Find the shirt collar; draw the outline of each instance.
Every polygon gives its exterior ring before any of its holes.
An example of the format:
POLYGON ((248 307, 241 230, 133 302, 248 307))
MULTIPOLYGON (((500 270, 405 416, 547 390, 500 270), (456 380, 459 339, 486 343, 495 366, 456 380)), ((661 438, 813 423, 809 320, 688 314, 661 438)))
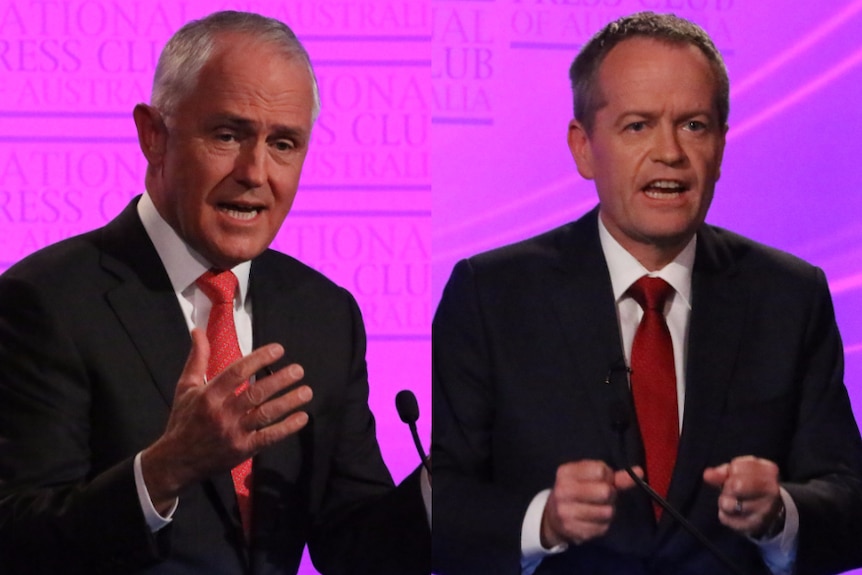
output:
MULTIPOLYGON (((206 259, 185 243, 172 227, 159 214, 147 192, 140 199, 137 206, 138 215, 164 266, 174 289, 178 293, 184 292, 206 271, 213 266, 206 259)), ((248 290, 248 284, 251 261, 246 261, 231 269, 239 281, 239 291, 240 305, 244 305, 248 290)))
POLYGON ((674 260, 658 271, 651 273, 612 236, 599 216, 598 220, 600 241, 602 249, 610 274, 615 301, 619 303, 633 283, 645 275, 662 278, 670 284, 690 309, 691 305, 691 280, 696 248, 696 234, 674 260))

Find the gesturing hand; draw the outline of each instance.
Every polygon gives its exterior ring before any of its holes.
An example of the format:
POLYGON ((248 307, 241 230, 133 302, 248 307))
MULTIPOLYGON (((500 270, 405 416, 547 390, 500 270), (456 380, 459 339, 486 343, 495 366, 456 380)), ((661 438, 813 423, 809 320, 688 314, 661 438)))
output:
MULTIPOLYGON (((562 465, 558 468, 555 484, 545 507, 542 522, 542 544, 547 548, 566 542, 579 544, 604 535, 609 528, 615 513, 616 496, 619 491, 629 489, 636 485, 626 471, 614 471, 602 461, 583 460, 562 465)), ((641 477, 643 473, 640 468, 635 468, 635 472, 641 477)))
POLYGON ((736 457, 728 463, 705 470, 703 476, 705 482, 719 489, 718 506, 718 516, 721 523, 740 533, 757 538, 762 536, 775 522, 783 506, 780 494, 778 466, 771 461, 751 456, 736 457))
POLYGON ((285 350, 278 344, 265 345, 233 363, 216 378, 206 384, 205 377, 209 348, 206 336, 201 330, 195 328, 192 332, 192 348, 176 388, 173 405, 165 431, 156 442, 143 451, 141 462, 144 480, 155 508, 161 512, 167 510, 183 489, 216 473, 230 469, 267 446, 279 441, 303 428, 308 420, 308 414, 297 410, 312 399, 311 387, 304 385, 288 390, 303 378, 302 366, 292 364, 265 378, 259 379, 240 394, 235 393, 236 388, 253 375, 283 356, 285 350))

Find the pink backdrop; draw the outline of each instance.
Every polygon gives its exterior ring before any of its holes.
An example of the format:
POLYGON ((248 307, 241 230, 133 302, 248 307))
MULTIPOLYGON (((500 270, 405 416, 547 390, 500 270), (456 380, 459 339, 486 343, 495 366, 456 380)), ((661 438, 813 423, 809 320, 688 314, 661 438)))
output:
POLYGON ((721 178, 708 221, 796 254, 822 267, 829 278, 846 353, 846 380, 858 418, 862 415, 862 146, 862 40, 862 0, 436 0, 432 2, 433 182, 433 216, 432 295, 435 305, 456 259, 533 235, 578 217, 597 203, 593 184, 579 178, 566 145, 566 127, 573 114, 567 70, 578 49, 604 24, 617 16, 645 9, 675 13, 701 24, 712 36, 725 57, 732 83, 730 129, 721 178))
POLYGON ((163 43, 183 22, 221 8, 252 10, 282 19, 294 28, 311 54, 321 86, 322 108, 296 204, 274 246, 316 267, 352 291, 361 305, 368 329, 371 406, 377 416, 383 454, 398 481, 417 464, 409 436, 394 411, 393 397, 400 388, 414 389, 424 410, 419 430, 426 443, 430 434, 430 319, 442 288, 456 259, 534 234, 577 217, 595 203, 592 186, 578 178, 565 144, 566 125, 572 113, 566 70, 580 45, 609 18, 637 10, 674 11, 707 27, 726 57, 733 87, 728 150, 710 221, 795 253, 823 267, 830 279, 847 353, 847 382, 858 413, 862 406, 862 196, 860 129, 862 125, 862 49, 857 32, 862 24, 862 0, 378 0, 187 1, 163 0, 0 0, 0 270, 45 244, 102 225, 142 190, 144 163, 137 148, 131 114, 134 103, 148 100, 152 71, 163 43))
MULTIPOLYGON (((410 435, 394 409, 394 395, 403 387, 414 390, 422 408, 430 409, 431 228, 430 119, 430 3, 416 0, 306 1, 228 1, 0 0, 0 271, 27 254, 57 240, 104 224, 142 190, 145 165, 137 146, 131 111, 137 102, 148 101, 154 67, 163 44, 184 22, 219 9, 251 10, 281 19, 292 27, 309 50, 320 84, 322 107, 295 205, 273 246, 321 270, 354 293, 363 312, 369 337, 368 354, 371 406, 377 418, 380 443, 392 473, 399 481, 418 464, 410 435)), ((420 435, 428 446, 430 414, 425 412, 419 420, 420 435)), ((302 573, 316 573, 306 560, 302 573)))

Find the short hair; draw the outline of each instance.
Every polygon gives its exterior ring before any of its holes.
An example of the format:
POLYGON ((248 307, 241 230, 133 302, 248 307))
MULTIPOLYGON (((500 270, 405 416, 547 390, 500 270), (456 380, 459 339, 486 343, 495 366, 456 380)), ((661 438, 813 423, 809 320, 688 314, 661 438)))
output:
POLYGON ((592 130, 597 112, 605 103, 598 82, 599 67, 613 47, 625 40, 635 37, 647 37, 671 44, 694 45, 707 57, 713 71, 717 86, 714 101, 721 125, 726 127, 729 115, 729 80, 726 67, 718 50, 706 32, 696 24, 672 14, 658 14, 651 12, 639 12, 611 22, 596 34, 580 51, 570 68, 569 75, 573 92, 575 119, 582 123, 589 134, 592 130))
POLYGON ((155 72, 151 98, 151 104, 167 116, 175 111, 181 99, 190 93, 198 79, 200 72, 215 50, 219 36, 226 33, 250 34, 257 41, 271 44, 279 48, 287 58, 298 58, 306 64, 311 78, 313 97, 312 124, 320 113, 320 101, 317 81, 307 52, 294 33, 287 25, 275 19, 252 13, 235 11, 221 11, 187 23, 172 36, 161 53, 155 72))

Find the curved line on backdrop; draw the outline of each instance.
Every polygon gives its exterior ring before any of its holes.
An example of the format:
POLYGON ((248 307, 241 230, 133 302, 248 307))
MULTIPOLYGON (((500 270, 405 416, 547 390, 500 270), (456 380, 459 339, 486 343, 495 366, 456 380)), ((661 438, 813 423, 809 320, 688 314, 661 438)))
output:
POLYGON ((442 252, 433 251, 432 262, 441 262, 474 254, 497 247, 546 231, 555 225, 561 225, 566 222, 571 221, 596 205, 597 201, 596 197, 591 198, 572 206, 564 211, 559 211, 537 220, 530 220, 529 224, 515 228, 507 228, 504 232, 488 236, 484 236, 469 244, 462 244, 442 252))
POLYGON ((858 353, 862 352, 862 343, 858 343, 850 345, 846 345, 844 349, 845 356, 852 354, 858 353))
POLYGON ((835 81, 854 67, 862 63, 862 50, 861 48, 799 89, 793 92, 762 111, 750 117, 729 131, 727 139, 729 141, 743 134, 796 104, 835 81))
POLYGON ((862 288, 862 272, 859 272, 852 275, 829 282, 829 287, 832 294, 834 296, 845 292, 857 290, 862 288))
MULTIPOLYGON (((833 82, 854 67, 862 62, 862 48, 838 63, 799 89, 743 121, 728 133, 728 141, 738 137, 790 108, 833 82)), ((784 52, 761 68, 741 81, 741 86, 732 93, 737 96, 813 45, 862 9, 862 0, 857 0, 805 37, 802 41, 784 52)), ((546 197, 567 190, 577 183, 586 183, 576 173, 552 182, 533 193, 442 229, 435 230, 434 238, 442 238, 489 221, 546 197)), ((489 237, 485 237, 467 246, 461 246, 433 256, 431 261, 439 261, 466 253, 476 253, 470 249, 500 245, 501 240, 523 237, 522 233, 543 229, 542 224, 559 221, 562 214, 557 213, 551 216, 522 227, 489 237)), ((583 213, 584 202, 564 213, 573 216, 583 213)), ((839 290, 845 289, 844 284, 839 282, 839 290)), ((596 199, 589 199, 591 205, 596 199)))
POLYGON ((765 64, 735 84, 731 91, 731 99, 737 97, 792 60, 799 56, 814 45, 822 40, 832 31, 848 23, 850 19, 862 10, 862 0, 856 0, 834 15, 810 32, 798 42, 782 52, 765 64))
POLYGON ((477 215, 460 221, 447 227, 434 228, 434 237, 443 237, 451 235, 468 228, 476 226, 494 218, 536 202, 542 199, 564 191, 569 192, 575 184, 585 181, 576 172, 538 188, 528 195, 522 196, 515 200, 484 211, 477 215))

